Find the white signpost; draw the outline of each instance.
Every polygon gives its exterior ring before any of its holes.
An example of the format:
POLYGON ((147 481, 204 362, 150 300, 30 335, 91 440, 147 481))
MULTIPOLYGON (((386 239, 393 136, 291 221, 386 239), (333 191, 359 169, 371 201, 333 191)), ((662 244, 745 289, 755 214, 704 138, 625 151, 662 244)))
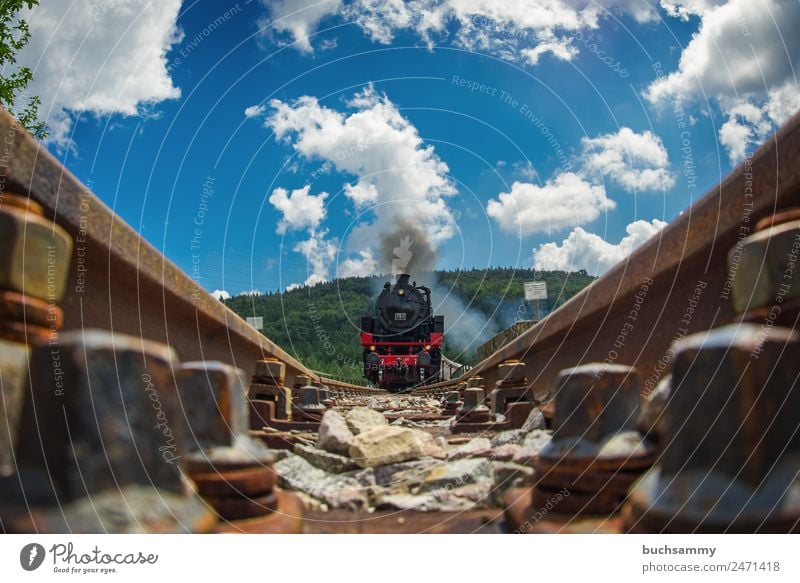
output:
POLYGON ((546 300, 548 296, 546 282, 540 281, 535 281, 533 282, 524 282, 524 297, 526 301, 531 301, 535 302, 537 318, 537 321, 541 319, 540 315, 539 300, 546 300))
POLYGON ((248 324, 249 324, 259 331, 263 331, 263 317, 247 317, 246 320, 248 324))

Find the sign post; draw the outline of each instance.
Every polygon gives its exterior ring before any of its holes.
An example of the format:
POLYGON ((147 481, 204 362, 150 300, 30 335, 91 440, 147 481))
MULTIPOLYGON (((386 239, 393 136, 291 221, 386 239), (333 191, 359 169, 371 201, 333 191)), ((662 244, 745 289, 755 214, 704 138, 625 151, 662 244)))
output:
POLYGON ((537 320, 541 320, 539 302, 542 299, 546 300, 548 296, 546 282, 540 281, 536 281, 532 282, 524 282, 524 297, 526 301, 531 301, 535 302, 537 320))

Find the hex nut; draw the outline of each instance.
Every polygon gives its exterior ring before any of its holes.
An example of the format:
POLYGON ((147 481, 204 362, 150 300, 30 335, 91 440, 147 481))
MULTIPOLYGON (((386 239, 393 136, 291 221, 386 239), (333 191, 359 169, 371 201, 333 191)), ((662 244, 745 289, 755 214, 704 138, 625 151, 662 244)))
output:
POLYGON ((11 206, 0 209, 0 249, 3 254, 3 259, 0 263, 0 289, 11 290, 43 300, 57 302, 63 297, 69 277, 72 246, 72 240, 65 230, 52 222, 36 214, 11 206))
POLYGON ((173 375, 179 364, 175 351, 164 344, 106 331, 89 329, 60 334, 57 344, 36 345, 33 349, 30 362, 31 380, 22 411, 16 455, 20 483, 25 491, 47 493, 62 502, 135 485, 184 494, 184 480, 177 461, 185 454, 185 422, 173 375), (43 475, 51 476, 45 488, 41 483, 43 475))
POLYGON ((209 449, 213 447, 230 447, 236 443, 237 437, 247 436, 249 427, 249 412, 246 389, 241 370, 222 362, 203 361, 183 363, 176 375, 178 388, 188 424, 187 443, 187 451, 209 449))
POLYGON ((481 388, 485 386, 483 377, 478 376, 474 376, 467 379, 465 388, 481 388))
POLYGON ((755 233, 744 239, 728 253, 728 261, 729 271, 734 272, 731 290, 731 301, 734 309, 738 313, 782 303, 789 300, 800 298, 800 220, 796 220, 774 226, 755 233))
POLYGON ((282 385, 284 382, 286 369, 286 365, 282 362, 276 359, 265 359, 256 361, 254 376, 267 382, 276 385, 282 385))
POLYGON ((667 474, 696 470, 706 471, 710 468, 758 487, 780 459, 800 453, 800 440, 797 435, 797 413, 800 409, 800 362, 797 356, 800 345, 800 335, 791 329, 750 324, 736 324, 685 337, 674 345, 675 357, 672 373, 672 394, 665 411, 665 447, 662 458, 662 470, 667 474))
POLYGON ((522 383, 526 382, 525 367, 525 363, 517 360, 508 360, 498 366, 498 376, 499 382, 510 383, 522 383))
POLYGON ((555 413, 553 419, 553 439, 574 438, 583 439, 599 444, 606 438, 620 432, 635 428, 639 412, 639 380, 635 369, 627 366, 598 363, 591 363, 581 366, 563 370, 558 375, 555 399, 555 413))

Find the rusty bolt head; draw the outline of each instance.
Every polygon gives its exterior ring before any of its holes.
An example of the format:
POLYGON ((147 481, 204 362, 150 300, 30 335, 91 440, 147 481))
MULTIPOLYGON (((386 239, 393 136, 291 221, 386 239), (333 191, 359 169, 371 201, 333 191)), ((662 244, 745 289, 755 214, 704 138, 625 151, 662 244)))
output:
POLYGON ((721 473, 747 483, 754 488, 763 487, 762 483, 783 458, 800 453, 800 440, 797 433, 797 413, 800 409, 800 360, 797 356, 800 349, 800 335, 790 329, 748 324, 732 325, 687 337, 674 345, 675 357, 672 375, 672 395, 666 409, 663 461, 662 468, 668 474, 697 470, 721 473))
POLYGON ((247 394, 241 370, 220 362, 190 362, 182 364, 177 374, 178 388, 188 424, 187 441, 187 449, 191 451, 224 446, 233 446, 238 437, 246 436, 249 428, 247 394))
POLYGON ((460 393, 457 391, 447 391, 444 396, 444 402, 448 404, 454 404, 459 402, 460 398, 460 393))
POLYGON ((635 427, 639 411, 639 381, 635 369, 627 366, 592 363, 574 368, 562 370, 558 377, 555 398, 555 414, 553 419, 554 439, 576 438, 598 443, 615 434, 635 427))
POLYGON ((300 388, 308 386, 313 386, 313 382, 310 376, 303 374, 301 374, 296 377, 294 385, 296 388, 300 388))
POLYGON ((282 386, 284 382, 286 368, 285 364, 274 358, 267 359, 256 361, 254 376, 265 381, 266 383, 275 385, 282 386))
POLYGON ((474 376, 467 379, 465 388, 480 388, 485 386, 483 377, 478 376, 474 376))
POLYGON ((324 385, 319 386, 319 397, 320 401, 329 401, 331 398, 331 393, 330 388, 324 385))
POLYGON ((498 366, 498 382, 511 383, 523 383, 527 382, 525 374, 525 365, 523 362, 515 360, 508 360, 498 366))
POLYGON ((738 313, 779 304, 789 300, 800 298, 800 220, 794 220, 770 227, 755 233, 744 239, 728 253, 729 270, 735 273, 732 283, 731 294, 732 305, 738 313))
POLYGON ((23 408, 16 456, 19 474, 25 490, 43 491, 27 480, 41 481, 42 472, 51 477, 46 489, 61 502, 137 484, 182 493, 184 484, 178 464, 185 451, 185 420, 172 374, 179 364, 174 351, 166 345, 138 338, 97 330, 82 330, 61 334, 56 344, 35 346, 31 356, 31 383, 23 408))
POLYGON ((0 417, 3 421, 0 425, 0 477, 12 474, 15 469, 14 448, 16 441, 19 420, 28 384, 28 370, 30 354, 30 347, 22 343, 8 341, 0 338, 0 398, 0 417))
POLYGON ((300 409, 306 410, 325 409, 325 406, 320 403, 319 389, 312 385, 306 385, 300 388, 300 394, 301 400, 300 409))
POLYGON ((669 375, 662 379, 651 393, 647 397, 642 406, 638 423, 639 430, 644 434, 660 439, 664 432, 664 428, 665 410, 671 394, 671 376, 669 375))
POLYGON ((47 301, 59 301, 63 296, 69 275, 72 244, 70 236, 59 226, 37 214, 17 207, 4 204, 0 211, 0 288, 17 292, 47 301))
POLYGON ((490 410, 484 405, 485 395, 484 389, 479 388, 468 388, 464 390, 463 397, 463 404, 458 413, 462 415, 478 412, 487 412, 490 410))

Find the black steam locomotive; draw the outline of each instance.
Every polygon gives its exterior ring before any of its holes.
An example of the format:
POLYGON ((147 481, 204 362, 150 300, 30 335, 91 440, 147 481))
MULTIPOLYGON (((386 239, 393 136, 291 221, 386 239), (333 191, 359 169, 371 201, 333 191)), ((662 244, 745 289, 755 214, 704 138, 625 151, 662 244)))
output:
POLYGON ((361 342, 363 349, 364 377, 374 384, 391 392, 401 392, 416 386, 433 383, 440 380, 442 360, 441 350, 444 337, 444 316, 433 316, 431 301, 431 290, 425 286, 419 286, 411 282, 409 274, 399 274, 394 287, 387 281, 375 304, 376 317, 366 316, 361 318, 361 342))

